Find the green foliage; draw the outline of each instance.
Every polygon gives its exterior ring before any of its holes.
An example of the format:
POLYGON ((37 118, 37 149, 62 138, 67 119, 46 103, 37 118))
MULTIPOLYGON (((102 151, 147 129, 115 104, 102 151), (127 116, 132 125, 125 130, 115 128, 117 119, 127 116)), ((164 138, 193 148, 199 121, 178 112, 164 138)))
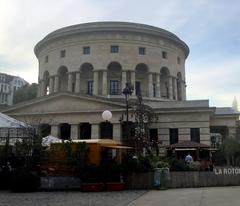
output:
POLYGON ((155 168, 169 168, 169 163, 164 161, 159 161, 155 162, 156 163, 152 166, 155 168))
POLYGON ((194 162, 189 163, 189 170, 192 171, 200 171, 201 166, 200 162, 196 161, 194 162))
POLYGON ((34 84, 28 85, 28 84, 23 86, 14 92, 13 101, 14 104, 29 100, 36 98, 37 94, 37 90, 38 86, 36 83, 32 83, 34 84))
POLYGON ((236 138, 230 137, 228 138, 226 138, 220 148, 221 153, 223 154, 225 159, 226 159, 228 165, 237 166, 235 165, 240 165, 240 144, 236 138))
POLYGON ((170 170, 171 171, 189 171, 189 166, 184 160, 175 158, 173 158, 169 160, 170 170))

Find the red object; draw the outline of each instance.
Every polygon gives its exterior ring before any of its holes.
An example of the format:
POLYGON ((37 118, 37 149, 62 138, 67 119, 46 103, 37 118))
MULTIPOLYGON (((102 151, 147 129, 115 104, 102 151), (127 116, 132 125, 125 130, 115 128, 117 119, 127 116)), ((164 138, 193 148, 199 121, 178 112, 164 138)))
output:
POLYGON ((108 182, 110 183, 106 183, 107 189, 107 191, 119 191, 124 190, 125 183, 117 182, 108 182))
POLYGON ((86 192, 99 192, 103 190, 103 188, 104 184, 102 183, 81 183, 81 191, 86 192))

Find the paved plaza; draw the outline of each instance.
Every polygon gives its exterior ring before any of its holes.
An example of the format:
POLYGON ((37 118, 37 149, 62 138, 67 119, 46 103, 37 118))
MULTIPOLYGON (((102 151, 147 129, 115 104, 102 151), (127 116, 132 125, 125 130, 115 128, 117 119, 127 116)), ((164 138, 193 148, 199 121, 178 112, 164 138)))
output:
POLYGON ((216 188, 199 188, 177 189, 166 190, 162 191, 154 190, 148 191, 140 190, 134 191, 112 192, 90 193, 84 193, 76 191, 68 192, 48 192, 26 193, 12 193, 5 191, 0 191, 0 206, 153 206, 157 205, 172 206, 182 205, 195 206, 237 206, 240 202, 240 187, 220 187, 216 188))

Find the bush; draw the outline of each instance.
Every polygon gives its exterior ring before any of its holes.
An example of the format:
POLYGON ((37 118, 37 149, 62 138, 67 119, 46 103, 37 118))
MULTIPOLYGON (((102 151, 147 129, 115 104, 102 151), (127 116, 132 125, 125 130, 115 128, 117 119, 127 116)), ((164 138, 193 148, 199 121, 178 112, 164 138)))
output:
POLYGON ((184 160, 180 159, 181 160, 174 158, 172 159, 170 159, 169 162, 170 170, 173 171, 187 171, 189 170, 189 166, 184 160))
POLYGON ((200 162, 196 161, 195 162, 191 162, 189 165, 189 170, 192 171, 200 171, 201 166, 200 162))
POLYGON ((169 163, 164 161, 158 161, 154 164, 154 168, 169 168, 169 163))

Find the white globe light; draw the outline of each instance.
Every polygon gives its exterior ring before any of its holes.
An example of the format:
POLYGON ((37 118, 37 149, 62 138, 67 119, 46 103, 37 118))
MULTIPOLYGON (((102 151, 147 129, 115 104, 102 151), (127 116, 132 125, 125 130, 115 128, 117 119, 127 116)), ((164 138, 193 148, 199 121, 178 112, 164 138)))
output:
POLYGON ((112 118, 112 114, 109 110, 105 110, 102 114, 102 118, 106 121, 108 121, 112 118))

